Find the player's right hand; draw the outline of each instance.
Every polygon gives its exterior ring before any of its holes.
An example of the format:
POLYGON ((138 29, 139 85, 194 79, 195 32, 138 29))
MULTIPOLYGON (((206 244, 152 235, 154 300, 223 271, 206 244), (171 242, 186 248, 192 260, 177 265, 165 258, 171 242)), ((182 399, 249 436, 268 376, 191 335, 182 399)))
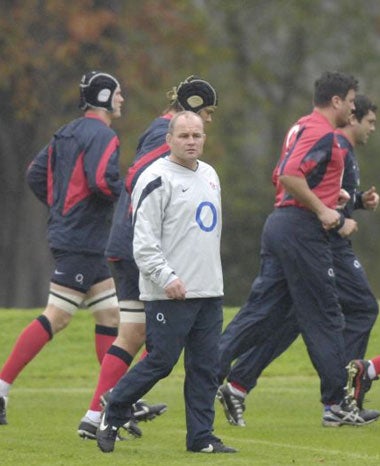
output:
POLYGON ((184 285, 182 281, 178 278, 171 282, 164 288, 166 296, 170 299, 181 300, 185 300, 186 296, 186 290, 184 285))
POLYGON ((326 207, 318 216, 318 217, 321 222, 324 229, 328 230, 336 227, 339 226, 340 220, 341 218, 340 213, 333 209, 326 207))

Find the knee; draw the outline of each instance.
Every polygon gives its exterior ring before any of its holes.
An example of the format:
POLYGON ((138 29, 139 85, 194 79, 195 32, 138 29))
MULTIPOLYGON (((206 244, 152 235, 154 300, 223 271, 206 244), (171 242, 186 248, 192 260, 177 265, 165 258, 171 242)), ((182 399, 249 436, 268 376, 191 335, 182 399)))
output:
POLYGON ((51 309, 47 308, 42 314, 47 318, 49 322, 51 327, 51 331, 53 335, 59 332, 68 326, 71 320, 72 315, 65 311, 56 309, 52 311, 51 309))
POLYGON ((95 287, 93 288, 84 301, 89 310, 93 313, 97 324, 112 327, 118 327, 120 318, 119 308, 115 289, 112 287, 104 290, 100 287, 95 289, 95 287))
POLYGON ((106 310, 98 311, 93 312, 94 317, 97 324, 109 327, 118 327, 119 325, 119 312, 118 308, 111 308, 106 310))
POLYGON ((43 313, 43 314, 50 323, 52 334, 57 333, 65 328, 69 323, 73 315, 74 315, 82 301, 82 295, 66 288, 51 284, 47 305, 43 313))
POLYGON ((119 327, 119 331, 117 339, 117 344, 134 356, 140 349, 145 342, 146 335, 145 334, 145 324, 121 323, 119 327))
POLYGON ((374 322, 376 319, 378 315, 379 311, 379 306, 377 301, 375 297, 372 297, 372 299, 369 299, 366 306, 367 312, 367 314, 370 320, 374 322))
POLYGON ((158 354, 153 351, 145 358, 149 359, 152 372, 158 374, 160 378, 164 378, 168 376, 172 371, 177 361, 173 358, 169 356, 165 357, 161 354, 158 354))
POLYGON ((146 323, 138 323, 125 321, 121 320, 119 327, 119 336, 124 340, 135 340, 133 341, 144 343, 146 338, 146 323))

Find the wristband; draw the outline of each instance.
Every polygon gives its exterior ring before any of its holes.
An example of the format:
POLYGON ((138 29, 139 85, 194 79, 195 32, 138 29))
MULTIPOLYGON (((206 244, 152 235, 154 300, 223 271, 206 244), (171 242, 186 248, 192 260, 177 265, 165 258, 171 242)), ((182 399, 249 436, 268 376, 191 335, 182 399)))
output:
POLYGON ((342 212, 339 212, 340 216, 339 223, 336 227, 332 228, 330 231, 338 232, 343 226, 346 218, 342 212))

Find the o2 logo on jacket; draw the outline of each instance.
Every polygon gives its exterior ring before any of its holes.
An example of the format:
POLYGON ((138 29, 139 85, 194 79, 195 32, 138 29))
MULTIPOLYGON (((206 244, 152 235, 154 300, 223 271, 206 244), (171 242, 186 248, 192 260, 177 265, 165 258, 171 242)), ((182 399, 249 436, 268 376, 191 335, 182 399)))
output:
POLYGON ((201 203, 200 203, 197 209, 196 214, 196 221, 201 229, 206 232, 211 232, 215 227, 217 223, 217 211, 215 207, 211 202, 206 201, 201 203), (209 218, 211 213, 211 221, 206 224, 205 220, 209 218))

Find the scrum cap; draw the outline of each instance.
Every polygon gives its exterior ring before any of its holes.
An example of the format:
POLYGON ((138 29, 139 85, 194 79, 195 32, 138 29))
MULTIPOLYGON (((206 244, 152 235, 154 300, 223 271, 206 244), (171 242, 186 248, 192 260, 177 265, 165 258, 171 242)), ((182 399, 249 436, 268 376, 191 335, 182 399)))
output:
POLYGON ((214 106, 216 107, 218 102, 216 91, 208 82, 196 76, 189 76, 186 80, 178 85, 176 89, 176 98, 178 102, 183 108, 185 110, 189 110, 197 113, 201 110, 207 107, 214 106))
POLYGON ((118 81, 112 76, 106 73, 96 71, 92 71, 83 75, 80 84, 80 102, 79 106, 83 111, 90 107, 97 108, 103 108, 109 111, 113 111, 112 101, 115 90, 120 86, 118 81))

